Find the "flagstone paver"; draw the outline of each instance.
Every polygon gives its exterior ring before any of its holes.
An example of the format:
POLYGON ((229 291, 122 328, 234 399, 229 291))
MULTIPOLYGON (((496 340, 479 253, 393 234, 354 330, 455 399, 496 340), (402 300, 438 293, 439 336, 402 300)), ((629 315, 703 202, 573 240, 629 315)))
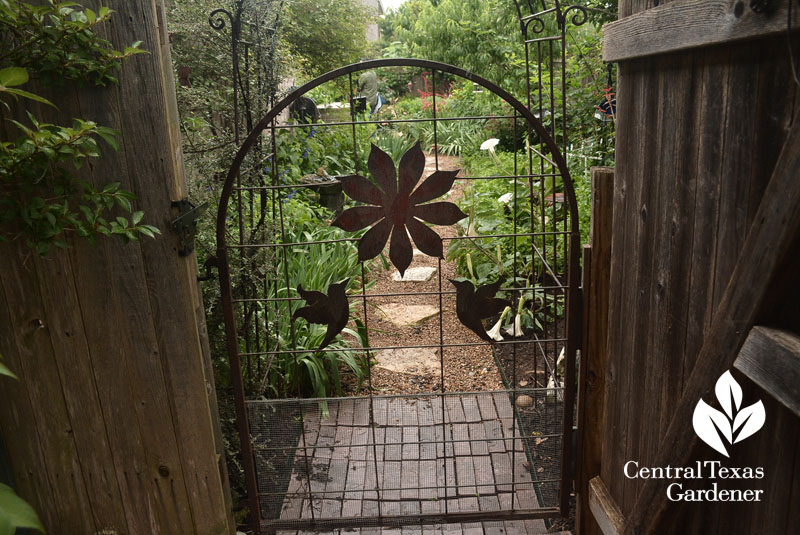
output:
POLYGON ((429 305, 412 305, 397 303, 390 303, 385 305, 381 305, 381 309, 385 316, 393 323, 398 326, 412 326, 438 315, 440 308, 429 305))
POLYGON ((402 278, 399 272, 395 272, 393 275, 393 280, 397 282, 425 282, 429 280, 436 274, 437 268, 429 266, 422 266, 418 267, 412 267, 406 270, 402 278))
POLYGON ((375 356, 376 362, 375 367, 385 369, 394 372, 416 375, 431 374, 439 373, 440 367, 440 360, 437 354, 437 350, 433 348, 399 348, 376 351, 375 356))

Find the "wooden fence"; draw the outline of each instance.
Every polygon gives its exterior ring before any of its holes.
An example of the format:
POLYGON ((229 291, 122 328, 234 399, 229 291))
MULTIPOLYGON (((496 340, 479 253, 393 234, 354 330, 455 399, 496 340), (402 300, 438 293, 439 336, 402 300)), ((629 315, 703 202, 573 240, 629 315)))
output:
MULTIPOLYGON (((786 534, 800 531, 800 411, 800 353, 797 335, 800 331, 800 231, 800 127, 797 123, 798 86, 793 82, 786 34, 788 1, 775 1, 768 13, 751 12, 750 2, 721 0, 620 0, 620 20, 605 27, 604 56, 619 66, 617 152, 613 192, 610 256, 603 257, 592 248, 587 311, 588 345, 582 358, 587 378, 581 412, 582 461, 579 465, 579 533, 631 533, 786 534), (671 502, 665 488, 676 480, 627 478, 622 468, 630 460, 644 467, 693 465, 698 461, 718 461, 730 467, 764 467, 762 479, 719 482, 721 488, 764 490, 762 502, 671 502), (762 399, 767 413, 763 430, 730 448, 728 459, 701 442, 693 431, 692 417, 699 398, 713 404, 715 381, 729 369, 744 389, 744 406, 762 399), (595 390, 597 376, 605 383, 602 397, 595 390), (608 281, 607 294, 592 289, 608 281)), ((706 489, 713 480, 684 481, 684 489, 706 489)), ((794 16, 795 56, 800 38, 794 16)), ((605 214, 592 225, 596 230, 605 224, 605 214)))
MULTIPOLYGON (((0 348, 6 364, 18 374, 20 382, 0 377, 0 425, 18 492, 36 508, 49 534, 153 535, 222 535, 234 532, 202 306, 194 256, 178 257, 178 238, 169 227, 177 214, 171 203, 187 195, 178 140, 178 120, 162 1, 111 3, 116 11, 106 37, 118 48, 140 39, 148 52, 124 62, 119 86, 53 94, 60 110, 40 109, 43 120, 69 124, 72 117, 83 117, 121 131, 121 149, 117 154, 108 148, 101 159, 83 169, 83 177, 97 185, 116 180, 139 197, 134 207, 146 212, 146 222, 158 226, 164 234, 157 239, 124 245, 119 240, 99 239, 96 245, 75 241, 73 249, 38 258, 17 242, 0 246, 0 348)), ((81 3, 97 11, 100 2, 86 1, 81 3)))

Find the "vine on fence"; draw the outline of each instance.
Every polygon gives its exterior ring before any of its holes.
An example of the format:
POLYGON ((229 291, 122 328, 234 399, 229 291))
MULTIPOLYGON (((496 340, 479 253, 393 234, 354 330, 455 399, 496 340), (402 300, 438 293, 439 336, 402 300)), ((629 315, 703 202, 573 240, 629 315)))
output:
MULTIPOLYGON (((4 117, 21 134, 13 140, 0 140, 0 241, 23 239, 28 247, 44 256, 52 247, 67 248, 69 235, 93 241, 98 235, 117 236, 125 242, 138 239, 142 235, 152 237, 161 232, 156 228, 142 223, 145 213, 133 210, 134 194, 121 188, 119 182, 111 182, 98 189, 76 175, 86 161, 101 157, 100 139, 116 150, 119 133, 92 121, 74 119, 70 127, 40 121, 29 110, 26 114, 28 124, 4 117), (112 214, 115 207, 125 213, 131 213, 130 218, 112 214)), ((101 86, 118 81, 114 74, 126 58, 144 52, 136 42, 120 51, 96 33, 98 26, 108 21, 114 12, 103 6, 96 13, 73 2, 57 2, 50 0, 40 5, 0 0, 0 82, 0 113, 10 114, 31 101, 54 107, 53 102, 20 87, 35 83, 42 87, 62 88, 68 84, 101 86)))

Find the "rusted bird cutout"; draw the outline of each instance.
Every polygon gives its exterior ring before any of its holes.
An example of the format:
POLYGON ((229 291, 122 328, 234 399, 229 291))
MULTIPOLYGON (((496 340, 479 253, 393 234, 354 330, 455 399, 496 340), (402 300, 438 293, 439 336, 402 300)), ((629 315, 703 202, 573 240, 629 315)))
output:
POLYGON ((443 258, 443 244, 439 235, 423 223, 423 221, 436 225, 451 225, 467 216, 453 202, 427 202, 445 194, 451 189, 458 171, 435 171, 418 187, 414 189, 422 176, 425 166, 425 157, 418 142, 401 157, 398 172, 392 159, 373 143, 368 162, 368 168, 378 186, 358 174, 341 178, 343 189, 350 198, 370 205, 350 208, 339 215, 331 224, 350 232, 358 231, 374 224, 359 241, 358 248, 359 261, 363 261, 379 256, 391 234, 389 257, 402 276, 412 261, 413 253, 408 234, 410 234, 419 250, 429 256, 443 258))
POLYGON ((472 282, 449 279, 456 288, 456 311, 459 321, 482 339, 492 343, 496 343, 488 334, 483 325, 482 320, 493 316, 502 312, 506 306, 512 305, 509 301, 494 297, 501 286, 501 281, 482 286, 476 289, 472 282))
POLYGON ((294 312, 293 318, 302 318, 311 323, 327 325, 326 335, 318 349, 319 352, 326 347, 345 327, 349 319, 349 303, 345 292, 350 279, 348 278, 342 282, 333 284, 328 287, 328 295, 318 291, 312 291, 303 289, 302 285, 298 285, 297 290, 301 297, 306 301, 307 305, 294 312))

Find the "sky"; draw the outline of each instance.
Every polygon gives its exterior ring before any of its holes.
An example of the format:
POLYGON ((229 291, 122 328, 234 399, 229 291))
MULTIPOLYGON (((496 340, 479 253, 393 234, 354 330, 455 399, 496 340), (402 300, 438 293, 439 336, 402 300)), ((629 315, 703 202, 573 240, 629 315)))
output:
POLYGON ((400 5, 404 3, 406 0, 381 0, 381 2, 383 6, 385 11, 396 8, 400 5))

